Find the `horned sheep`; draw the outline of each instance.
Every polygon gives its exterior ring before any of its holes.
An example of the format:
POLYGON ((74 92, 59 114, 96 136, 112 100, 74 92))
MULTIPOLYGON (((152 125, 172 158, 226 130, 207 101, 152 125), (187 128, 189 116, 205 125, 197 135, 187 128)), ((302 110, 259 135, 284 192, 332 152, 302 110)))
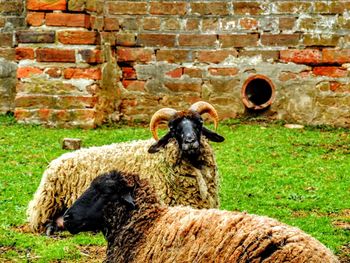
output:
POLYGON ((62 216, 65 211, 83 192, 98 175, 115 169, 140 174, 141 178, 147 178, 155 188, 162 202, 169 205, 175 205, 179 204, 188 205, 198 208, 207 208, 218 207, 219 203, 218 196, 218 180, 217 167, 213 151, 208 141, 222 142, 224 138, 216 133, 204 127, 201 115, 207 113, 212 117, 216 128, 218 123, 218 115, 213 106, 205 102, 196 102, 187 111, 178 111, 168 108, 159 109, 152 117, 150 123, 150 129, 154 138, 146 140, 140 140, 83 149, 64 154, 51 162, 45 171, 39 186, 32 200, 29 204, 27 211, 29 226, 33 232, 42 232, 46 230, 47 234, 51 234, 62 227, 62 216), (158 139, 157 128, 161 122, 168 122, 169 130, 162 138, 158 139))
POLYGON ((324 263, 338 262, 337 258, 323 244, 297 228, 289 226, 271 218, 246 213, 223 211, 215 209, 194 209, 189 207, 179 206, 170 207, 160 204, 154 191, 146 180, 140 180, 138 175, 124 173, 113 171, 96 178, 91 185, 64 215, 64 224, 67 230, 73 234, 83 231, 102 231, 107 239, 108 245, 106 262, 151 262, 155 263, 174 262, 294 262, 324 263))

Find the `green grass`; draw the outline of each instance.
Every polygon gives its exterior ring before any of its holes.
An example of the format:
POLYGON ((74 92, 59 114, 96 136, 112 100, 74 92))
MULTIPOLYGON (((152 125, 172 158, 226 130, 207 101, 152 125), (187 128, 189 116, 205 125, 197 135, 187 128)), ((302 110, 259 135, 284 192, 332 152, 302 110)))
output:
MULTIPOLYGON (((350 139, 349 130, 324 127, 319 128, 307 127, 301 130, 284 128, 282 124, 244 123, 237 121, 219 126, 219 131, 227 140, 221 144, 212 144, 215 149, 221 180, 221 209, 244 211, 257 214, 271 216, 291 225, 297 226, 318 239, 333 250, 350 260, 349 249, 345 252, 340 250, 346 245, 350 246, 350 199, 350 139)), ((65 232, 53 238, 29 233, 23 230, 26 207, 39 183, 44 169, 50 161, 65 152, 61 147, 61 142, 64 137, 77 137, 83 139, 83 147, 137 139, 145 139, 150 137, 149 129, 142 127, 105 127, 93 130, 68 129, 48 129, 38 126, 27 126, 16 124, 12 117, 0 116, 0 261, 24 262, 28 260, 41 262, 60 261, 94 261, 87 255, 96 253, 95 249, 106 245, 102 235, 84 234, 73 236, 65 232)), ((103 258, 103 251, 98 259, 103 258)))

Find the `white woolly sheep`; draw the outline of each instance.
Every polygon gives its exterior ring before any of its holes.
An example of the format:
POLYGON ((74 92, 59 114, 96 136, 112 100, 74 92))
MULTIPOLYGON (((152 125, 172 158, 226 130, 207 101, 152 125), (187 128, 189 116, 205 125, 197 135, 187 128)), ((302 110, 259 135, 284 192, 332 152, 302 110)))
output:
POLYGON ((140 176, 113 171, 95 178, 91 185, 64 215, 64 227, 73 234, 83 231, 102 231, 108 242, 106 262, 150 262, 154 263, 181 262, 268 262, 296 262, 323 263, 338 262, 337 258, 321 243, 298 228, 292 227, 267 217, 244 213, 224 211, 213 209, 204 209, 200 210, 182 206, 168 207, 159 203, 156 193, 146 180, 139 180, 140 176))
POLYGON ((164 108, 156 112, 151 119, 150 126, 154 139, 133 141, 83 149, 65 154, 51 162, 44 173, 40 184, 27 210, 29 225, 33 232, 41 232, 47 229, 47 235, 61 228, 61 216, 64 212, 83 192, 90 184, 93 179, 100 174, 116 169, 139 174, 143 178, 147 178, 155 188, 160 200, 169 205, 183 204, 199 208, 213 208, 219 206, 218 193, 218 180, 217 167, 213 151, 207 140, 220 142, 225 139, 216 133, 209 130, 203 126, 201 114, 208 113, 214 119, 215 127, 217 126, 218 116, 212 105, 204 102, 197 102, 191 106, 189 110, 181 112, 168 108, 164 108), (157 128, 161 121, 168 121, 169 132, 158 141, 157 128))

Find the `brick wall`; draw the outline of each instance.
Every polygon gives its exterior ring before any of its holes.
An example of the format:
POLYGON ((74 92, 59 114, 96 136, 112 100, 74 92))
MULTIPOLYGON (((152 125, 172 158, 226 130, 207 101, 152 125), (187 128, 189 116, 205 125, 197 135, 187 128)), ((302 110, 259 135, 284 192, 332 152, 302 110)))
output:
POLYGON ((14 110, 14 103, 16 76, 16 65, 13 61, 15 60, 14 38, 14 34, 15 30, 24 26, 24 10, 22 0, 1 0, 0 3, 0 113, 10 112, 14 110))
POLYGON ((52 125, 82 126, 91 127, 107 119, 139 121, 148 121, 152 112, 161 107, 183 108, 198 100, 210 101, 218 110, 221 118, 231 118, 253 114, 262 114, 270 118, 310 124, 331 124, 350 127, 350 86, 349 82, 350 54, 350 1, 159 1, 153 0, 133 1, 83 0, 78 1, 60 0, 27 0, 27 21, 29 28, 16 33, 17 39, 16 57, 19 65, 17 76, 16 116, 19 121, 40 122, 52 125), (275 86, 275 99, 269 108, 259 112, 248 110, 242 102, 241 94, 244 81, 255 74, 261 74, 269 78, 275 86))

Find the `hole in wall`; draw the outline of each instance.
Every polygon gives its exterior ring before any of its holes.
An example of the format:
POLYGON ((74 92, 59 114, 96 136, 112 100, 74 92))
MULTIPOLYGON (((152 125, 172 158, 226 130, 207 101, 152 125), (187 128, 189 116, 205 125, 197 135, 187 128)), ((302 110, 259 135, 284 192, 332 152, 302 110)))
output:
POLYGON ((275 98, 275 87, 272 81, 266 76, 257 74, 250 77, 245 81, 242 87, 241 93, 242 101, 246 107, 251 110, 262 110, 270 106, 273 102, 275 98))

